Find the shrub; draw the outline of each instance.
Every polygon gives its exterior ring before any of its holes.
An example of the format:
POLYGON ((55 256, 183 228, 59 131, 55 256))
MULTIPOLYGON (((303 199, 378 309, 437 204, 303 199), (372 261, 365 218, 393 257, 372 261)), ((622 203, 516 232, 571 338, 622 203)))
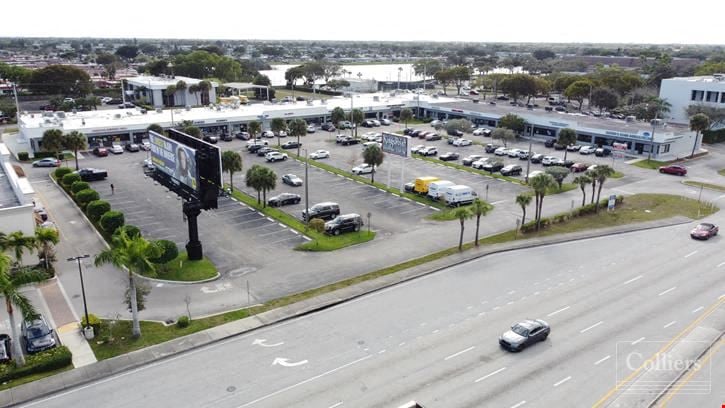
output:
MULTIPOLYGON (((96 315, 89 313, 88 316, 89 323, 91 327, 93 327, 95 335, 99 335, 101 326, 101 321, 96 315)), ((85 327, 88 325, 86 322, 85 316, 83 316, 81 322, 81 327, 85 327)))
POLYGON ((103 231, 109 234, 113 234, 117 229, 125 224, 124 216, 122 212, 114 210, 110 210, 101 216, 100 220, 100 224, 103 231))
POLYGON ((90 184, 84 181, 75 181, 71 186, 71 190, 74 195, 83 190, 88 189, 90 188, 90 184))
POLYGON ((0 365, 0 383, 5 383, 12 380, 30 375, 59 369, 67 366, 72 363, 72 355, 66 346, 60 346, 55 348, 35 354, 28 355, 26 358, 26 364, 21 367, 17 367, 13 364, 6 364, 0 365))
POLYGON ((29 153, 27 152, 19 152, 18 155, 18 160, 23 161, 28 161, 29 159, 29 153))
POLYGON ((176 323, 177 327, 180 328, 185 328, 189 326, 190 322, 190 320, 188 316, 183 316, 179 317, 176 323))
POLYGON ((58 158, 62 160, 63 159, 64 159, 63 155, 56 152, 48 152, 43 151, 39 152, 35 152, 34 154, 34 158, 36 159, 40 159, 50 157, 58 158), (62 157, 57 157, 60 156, 62 157))
POLYGON ((63 177, 68 174, 72 173, 72 169, 71 169, 67 167, 58 167, 54 172, 54 174, 57 180, 62 181, 63 177))
POLYGON ((85 209, 88 203, 92 201, 99 200, 100 196, 95 190, 88 188, 90 189, 81 190, 75 194, 75 198, 79 206, 83 209, 85 209))
POLYGON ((325 226, 325 221, 319 218, 312 218, 309 222, 309 228, 316 232, 320 233, 324 232, 325 226))
POLYGON ((124 225, 119 228, 113 233, 114 235, 122 233, 120 232, 125 230, 127 237, 132 238, 139 237, 141 236, 141 232, 139 228, 133 225, 124 225))
POLYGON ((158 240, 154 242, 162 249, 161 255, 158 258, 150 259, 152 263, 159 264, 165 264, 177 258, 179 254, 177 246, 174 242, 167 240, 158 240))
POLYGON ((72 173, 70 173, 64 175, 61 180, 62 180, 62 184, 67 190, 74 182, 78 181, 81 181, 80 175, 72 173))
POLYGON ((86 208, 86 212, 89 218, 94 222, 98 222, 102 216, 106 213, 111 210, 111 206, 107 201, 101 200, 95 200, 90 202, 89 202, 86 208))

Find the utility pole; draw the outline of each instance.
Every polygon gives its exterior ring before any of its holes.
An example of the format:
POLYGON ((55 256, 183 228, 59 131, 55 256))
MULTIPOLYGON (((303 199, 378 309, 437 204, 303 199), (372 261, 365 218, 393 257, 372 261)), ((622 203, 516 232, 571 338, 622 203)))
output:
POLYGON ((530 124, 529 144, 527 161, 527 165, 525 179, 526 183, 528 183, 528 179, 531 161, 532 151, 533 128, 533 124, 530 124))
POLYGON ((309 191, 308 168, 309 159, 308 154, 308 150, 304 148, 305 154, 305 178, 304 182, 305 188, 305 200, 306 212, 305 223, 307 227, 310 221, 309 208, 309 191))
POLYGON ((16 107, 16 124, 20 125, 19 117, 20 119, 20 110, 17 92, 17 87, 14 81, 13 84, 13 88, 14 96, 16 107))

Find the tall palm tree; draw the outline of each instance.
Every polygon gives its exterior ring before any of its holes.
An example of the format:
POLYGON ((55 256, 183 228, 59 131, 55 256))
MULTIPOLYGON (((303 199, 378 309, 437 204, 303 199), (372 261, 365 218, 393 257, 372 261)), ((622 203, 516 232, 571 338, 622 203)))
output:
POLYGON ((270 127, 273 132, 274 132, 277 137, 278 141, 278 146, 282 145, 281 144, 281 137, 280 135, 282 131, 286 131, 287 127, 287 124, 283 118, 275 118, 271 120, 270 127))
POLYGON ((462 251, 463 240, 464 230, 464 223, 466 219, 471 218, 472 214, 470 209, 467 207, 459 207, 454 210, 453 214, 455 218, 459 219, 461 229, 460 232, 459 245, 458 247, 459 251, 462 251))
POLYGON ((46 228, 40 227, 35 230, 35 244, 38 251, 39 258, 44 262, 46 271, 49 270, 51 258, 53 257, 53 246, 59 243, 59 236, 58 231, 52 228, 46 228))
POLYGON ((188 87, 185 81, 181 80, 179 80, 176 85, 176 90, 178 91, 182 91, 182 95, 184 96, 184 105, 186 105, 186 101, 185 92, 183 91, 187 90, 188 87))
POLYGON ((174 98, 175 92, 176 94, 177 89, 175 85, 169 85, 165 90, 167 101, 166 100, 167 106, 173 107, 176 104, 174 98))
POLYGON ((400 120, 404 122, 406 129, 408 126, 408 122, 412 119, 413 115, 411 110, 407 108, 401 110, 400 115, 400 120))
POLYGON ((23 285, 41 280, 44 278, 40 273, 29 270, 21 270, 10 274, 11 259, 6 255, 0 252, 0 294, 4 297, 9 321, 12 338, 19 341, 13 341, 13 354, 17 366, 23 366, 25 362, 23 353, 21 348, 15 320, 14 307, 19 309, 24 318, 31 318, 38 314, 29 299, 23 294, 19 290, 23 285))
POLYGON ((383 163, 384 157, 384 153, 381 148, 376 145, 371 145, 363 150, 363 156, 364 162, 368 164, 374 166, 371 175, 371 183, 375 184, 374 183, 374 179, 377 168, 383 163))
POLYGON ((694 157, 700 133, 710 128, 711 120, 707 115, 702 113, 694 114, 690 119, 690 130, 696 131, 696 135, 691 154, 690 158, 694 157))
POLYGON ((231 191, 234 192, 233 183, 233 176, 235 172, 242 171, 243 166, 242 161, 242 157, 237 152, 231 151, 224 151, 222 155, 222 170, 228 172, 230 176, 230 181, 231 191))
POLYGON ((595 207, 595 212, 598 212, 600 199, 601 191, 605 182, 607 178, 611 177, 614 173, 614 169, 607 165, 600 165, 595 170, 595 176, 599 185, 598 186, 597 197, 595 207))
POLYGON ((479 247, 479 235, 480 221, 481 217, 487 215, 491 208, 488 204, 478 198, 475 198, 472 204, 471 209, 472 212, 476 217, 475 246, 479 247))
POLYGON ((263 207, 266 207, 267 200, 266 199, 266 191, 273 190, 276 186, 276 182, 277 176, 273 170, 266 167, 262 167, 260 171, 260 186, 262 190, 263 198, 263 207))
POLYGON ((193 94, 195 99, 195 105, 197 105, 199 104, 198 95, 199 91, 200 93, 200 89, 199 85, 195 84, 193 84, 188 87, 188 89, 189 93, 193 94))
POLYGON ((15 258, 15 264, 20 265, 24 251, 26 250, 31 250, 35 248, 35 237, 31 236, 26 236, 20 231, 15 231, 7 235, 1 232, 0 233, 0 252, 11 250, 13 251, 15 258))
POLYGON ((63 146, 67 149, 73 151, 75 160, 75 166, 77 171, 79 169, 78 160, 78 151, 86 148, 87 144, 86 143, 87 140, 84 134, 75 130, 63 136, 63 146))
POLYGON ((536 204, 535 218, 537 226, 537 231, 540 227, 540 224, 544 198, 548 189, 556 186, 556 181, 548 174, 544 173, 535 176, 529 179, 529 183, 535 194, 536 204))
POLYGON ((532 196, 531 195, 527 193, 523 193, 516 196, 515 202, 521 207, 522 211, 522 216, 521 226, 522 228, 525 223, 526 215, 526 207, 530 204, 532 200, 532 196))
POLYGON ((140 236, 129 237, 125 229, 121 229, 120 233, 113 236, 111 248, 103 251, 95 256, 95 265, 111 264, 118 268, 122 268, 128 272, 130 296, 130 301, 133 323, 132 333, 134 338, 140 337, 141 331, 138 313, 138 302, 136 286, 134 274, 155 274, 155 265, 151 260, 159 257, 162 252, 161 248, 154 242, 149 241, 140 236))
POLYGON ((596 172, 596 168, 592 170, 587 170, 585 173, 586 176, 588 176, 591 182, 592 188, 591 199, 590 203, 593 204, 595 199, 596 186, 597 182, 596 172))
POLYGON ((307 135, 307 123, 302 119, 295 119, 290 122, 289 127, 289 132, 290 136, 297 137, 297 144, 298 142, 297 151, 297 156, 301 155, 300 154, 300 137, 307 135))
POLYGON ((261 178, 262 176, 263 166, 255 164, 247 171, 245 179, 246 186, 254 189, 257 193, 257 203, 261 205, 261 197, 262 183, 261 178))
POLYGON ((208 102, 209 97, 208 93, 212 86, 210 81, 205 80, 203 80, 198 83, 199 90, 202 94, 202 105, 204 101, 203 95, 204 97, 205 95, 208 102))
POLYGON ((257 139, 257 135, 261 132, 261 123, 257 121, 251 121, 248 125, 247 129, 252 139, 256 140, 257 139))
POLYGON ((575 143, 577 139, 576 131, 570 128, 564 128, 559 131, 558 140, 558 144, 565 146, 564 153, 565 151, 564 161, 566 161, 568 150, 566 147, 575 143))
POLYGON ((581 190, 583 195, 582 200, 582 206, 584 206, 586 202, 586 192, 585 187, 592 182, 592 180, 588 175, 584 174, 585 175, 578 176, 573 179, 573 184, 578 184, 581 190))

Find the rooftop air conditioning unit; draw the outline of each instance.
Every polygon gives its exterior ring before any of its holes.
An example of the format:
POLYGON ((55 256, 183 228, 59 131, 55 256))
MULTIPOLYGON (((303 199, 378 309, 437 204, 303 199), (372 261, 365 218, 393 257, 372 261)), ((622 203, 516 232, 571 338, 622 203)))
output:
POLYGON ((636 121, 636 117, 630 115, 625 118, 625 122, 629 123, 634 122, 636 121))
POLYGON ((117 113, 115 114, 114 115, 114 119, 119 119, 121 118, 121 114, 117 113))
POLYGON ((715 80, 721 81, 725 80, 725 74, 721 73, 714 73, 713 76, 715 80))
POLYGON ((162 113, 163 111, 163 109, 161 108, 156 108, 156 113, 162 113))
POLYGON ((222 111, 222 107, 221 106, 217 106, 216 109, 218 111, 222 111))
POLYGON ((308 100, 306 101, 308 106, 312 106, 313 105, 313 101, 312 100, 308 100))
POLYGON ((60 111, 55 113, 57 117, 61 119, 65 119, 66 117, 66 116, 65 112, 60 111))

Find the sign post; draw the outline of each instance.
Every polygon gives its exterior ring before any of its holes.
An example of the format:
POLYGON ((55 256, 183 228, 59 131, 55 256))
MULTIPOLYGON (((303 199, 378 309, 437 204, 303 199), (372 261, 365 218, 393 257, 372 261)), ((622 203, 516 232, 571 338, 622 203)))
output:
POLYGON ((405 177, 404 178, 405 168, 405 159, 407 158, 409 149, 408 147, 409 141, 409 137, 386 132, 383 132, 382 137, 382 151, 385 153, 396 155, 401 157, 401 169, 400 194, 404 193, 405 177))

